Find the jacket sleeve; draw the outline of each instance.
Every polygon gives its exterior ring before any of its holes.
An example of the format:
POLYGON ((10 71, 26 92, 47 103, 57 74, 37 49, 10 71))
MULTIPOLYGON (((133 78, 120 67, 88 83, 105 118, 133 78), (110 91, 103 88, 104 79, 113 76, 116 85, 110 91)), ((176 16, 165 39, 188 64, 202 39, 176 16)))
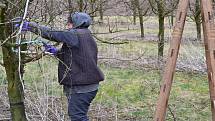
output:
POLYGON ((31 28, 30 31, 38 35, 42 36, 42 37, 51 41, 60 42, 62 42, 68 45, 68 46, 75 47, 79 47, 79 42, 78 37, 75 31, 61 31, 55 30, 49 27, 38 25, 37 23, 31 22, 30 25, 31 28))

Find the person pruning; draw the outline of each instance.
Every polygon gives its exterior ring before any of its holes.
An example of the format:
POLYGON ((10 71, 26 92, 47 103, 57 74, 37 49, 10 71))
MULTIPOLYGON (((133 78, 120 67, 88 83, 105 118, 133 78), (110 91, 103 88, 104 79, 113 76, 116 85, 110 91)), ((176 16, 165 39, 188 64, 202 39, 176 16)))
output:
POLYGON ((68 17, 68 22, 67 24, 68 30, 61 31, 53 30, 50 27, 42 26, 34 22, 25 21, 23 27, 23 31, 29 31, 39 35, 46 39, 57 42, 63 42, 62 48, 58 52, 54 46, 45 45, 46 51, 47 51, 55 55, 60 59, 58 67, 58 78, 59 84, 63 85, 64 91, 68 100, 68 113, 71 121, 89 121, 87 114, 90 105, 92 101, 95 97, 97 93, 99 85, 99 82, 104 80, 104 75, 97 64, 98 57, 97 59, 98 50, 97 45, 91 34, 90 30, 88 28, 91 24, 92 21, 90 16, 86 13, 80 12, 76 12, 68 17))

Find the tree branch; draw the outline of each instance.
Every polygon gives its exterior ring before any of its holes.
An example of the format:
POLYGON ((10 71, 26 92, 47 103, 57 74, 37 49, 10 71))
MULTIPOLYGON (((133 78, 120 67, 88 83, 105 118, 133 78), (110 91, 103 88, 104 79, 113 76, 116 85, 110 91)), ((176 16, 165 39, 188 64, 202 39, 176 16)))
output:
POLYGON ((18 9, 22 12, 25 12, 19 7, 18 6, 18 5, 14 3, 10 0, 5 0, 12 5, 14 7, 18 9))
MULTIPOLYGON (((128 44, 128 41, 122 42, 113 42, 105 41, 100 38, 96 37, 98 36, 93 35, 93 37, 94 37, 98 40, 103 43, 110 44, 128 44)), ((110 40, 111 40, 111 39, 110 38, 110 40)))
POLYGON ((135 61, 140 59, 144 56, 146 51, 144 51, 140 56, 133 59, 127 59, 113 58, 106 58, 100 57, 97 59, 104 60, 112 60, 125 61, 135 61))
POLYGON ((152 0, 148 0, 149 3, 151 7, 151 9, 154 14, 158 14, 158 11, 156 7, 154 5, 157 3, 153 3, 152 0))
POLYGON ((44 55, 44 53, 42 53, 40 54, 35 57, 29 58, 30 59, 25 59, 23 62, 24 64, 35 61, 41 59, 44 55))
POLYGON ((169 105, 167 106, 169 110, 171 115, 172 115, 173 121, 177 121, 175 120, 177 119, 174 113, 170 107, 169 105))
POLYGON ((1 0, 0 3, 0 8, 5 8, 6 7, 5 2, 4 4, 1 0))

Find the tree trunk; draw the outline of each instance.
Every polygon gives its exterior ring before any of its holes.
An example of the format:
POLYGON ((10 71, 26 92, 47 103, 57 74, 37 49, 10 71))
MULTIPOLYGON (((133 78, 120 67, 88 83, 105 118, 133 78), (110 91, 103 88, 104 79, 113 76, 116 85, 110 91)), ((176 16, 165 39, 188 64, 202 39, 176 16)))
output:
POLYGON ((55 22, 54 24, 54 19, 55 17, 53 12, 55 8, 54 5, 54 0, 50 0, 49 3, 50 1, 50 9, 48 10, 51 10, 47 13, 49 13, 49 23, 51 23, 51 26, 54 26, 55 22))
POLYGON ((84 1, 82 0, 78 0, 79 10, 81 12, 85 11, 83 10, 84 8, 84 1))
POLYGON ((143 20, 143 16, 141 15, 139 15, 140 22, 141 34, 142 39, 144 36, 144 31, 143 20))
POLYGON ((162 60, 164 48, 164 29, 165 31, 164 22, 164 13, 163 0, 161 0, 157 2, 158 10, 159 23, 159 27, 158 40, 158 55, 159 59, 160 59, 162 60))
POLYGON ((197 40, 200 41, 201 41, 201 21, 196 21, 196 25, 197 35, 197 40))
MULTIPOLYGON (((18 64, 19 66, 18 55, 14 52, 13 52, 12 48, 9 44, 5 43, 2 47, 3 57, 4 67, 5 67, 8 84, 8 93, 10 105, 10 109, 11 115, 13 121, 27 121, 25 111, 24 102, 24 98, 23 87, 19 77, 18 64)), ((12 32, 11 27, 12 26, 6 25, 8 26, 3 25, 1 26, 0 27, 0 40, 5 40, 6 38, 6 37, 10 36, 12 32)), ((0 15, 0 23, 4 23, 6 20, 6 16, 4 16, 9 14, 5 14, 6 11, 6 9, 2 9, 0 15)), ((14 40, 16 39, 10 39, 7 41, 11 43, 16 41, 14 40)), ((23 64, 22 67, 23 69, 23 64)))
POLYGON ((95 0, 90 0, 90 6, 92 15, 91 16, 93 22, 94 20, 95 15, 96 17, 95 7, 94 9, 95 5, 95 0))
POLYGON ((136 25, 136 10, 133 10, 133 24, 136 25))
MULTIPOLYGON (((48 17, 47 14, 44 14, 45 13, 48 13, 48 9, 45 9, 44 12, 42 8, 41 11, 41 16, 43 16, 43 13, 44 15, 44 21, 42 18, 42 21, 47 22, 48 21, 48 17)), ((48 8, 48 5, 47 0, 44 0, 45 7, 48 8)), ((41 6, 42 6, 42 5, 41 4, 41 6)))
POLYGON ((136 25, 136 21, 137 13, 136 4, 135 0, 131 0, 131 4, 133 17, 133 24, 136 25))
POLYGON ((174 11, 172 11, 171 14, 171 19, 170 17, 171 21, 171 26, 175 25, 174 24, 174 11))
POLYGON ((201 14, 200 10, 201 12, 200 7, 200 0, 196 0, 195 5, 195 19, 197 34, 197 40, 201 40, 201 15, 200 12, 201 14))
MULTIPOLYGON (((170 14, 170 23, 172 27, 174 24, 174 12, 173 10, 170 14)), ((174 6, 174 2, 176 1, 172 0, 169 0, 171 6, 174 6)))
POLYGON ((103 22, 103 15, 104 17, 103 10, 103 0, 100 0, 99 11, 100 18, 100 22, 103 22))
POLYGON ((72 0, 68 0, 69 13, 72 14, 73 12, 73 7, 72 0))
POLYGON ((143 39, 144 35, 144 31, 143 20, 143 16, 142 12, 143 12, 140 6, 139 1, 140 0, 135 0, 135 4, 137 8, 138 12, 139 19, 141 32, 141 36, 143 39))

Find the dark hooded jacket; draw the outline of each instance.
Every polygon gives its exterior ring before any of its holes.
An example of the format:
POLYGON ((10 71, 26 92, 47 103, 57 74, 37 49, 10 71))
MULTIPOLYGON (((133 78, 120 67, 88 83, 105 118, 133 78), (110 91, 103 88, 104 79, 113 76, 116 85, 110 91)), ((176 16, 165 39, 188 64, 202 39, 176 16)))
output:
POLYGON ((35 33, 41 33, 42 37, 50 40, 59 42, 63 42, 63 45, 60 51, 58 52, 57 57, 59 58, 58 75, 58 79, 60 84, 70 86, 76 86, 83 85, 96 84, 104 80, 104 76, 102 72, 97 65, 97 60, 98 60, 97 56, 98 52, 97 45, 91 34, 90 30, 87 28, 89 25, 91 20, 87 17, 82 17, 80 18, 76 17, 75 22, 79 24, 80 25, 74 25, 75 27, 76 28, 65 31, 54 31, 51 29, 47 27, 43 26, 39 26, 34 23, 29 24, 31 25, 33 29, 31 31, 35 33))

